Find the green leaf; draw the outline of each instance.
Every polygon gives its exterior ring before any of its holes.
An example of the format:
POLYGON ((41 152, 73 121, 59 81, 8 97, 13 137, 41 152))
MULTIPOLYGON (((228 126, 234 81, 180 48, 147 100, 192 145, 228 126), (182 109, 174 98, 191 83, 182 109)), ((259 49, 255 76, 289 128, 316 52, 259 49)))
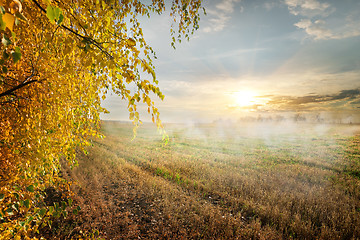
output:
POLYGON ((26 200, 22 202, 25 207, 28 208, 30 207, 30 202, 28 198, 27 200, 26 200))
POLYGON ((54 208, 55 207, 51 206, 49 208, 49 212, 51 215, 54 211, 54 208))
POLYGON ((64 17, 63 14, 60 14, 58 19, 57 24, 60 25, 63 21, 64 17))
POLYGON ((4 194, 0 194, 0 200, 3 200, 5 196, 4 194))
POLYGON ((45 207, 44 209, 43 207, 41 210, 40 208, 39 215, 42 217, 45 215, 46 211, 45 207))
POLYGON ((4 50, 3 55, 3 59, 5 59, 5 60, 9 58, 9 54, 4 50))
POLYGON ((58 20, 61 13, 61 9, 57 7, 55 7, 53 8, 54 12, 55 18, 56 19, 58 20))
POLYGON ((46 12, 47 16, 51 23, 55 23, 55 20, 57 20, 57 24, 61 24, 64 18, 64 17, 60 8, 56 7, 53 7, 50 5, 47 6, 47 10, 46 12))
MULTIPOLYGON (((8 71, 7 67, 3 66, 1 69, 3 73, 7 73, 8 71)), ((2 63, 4 62, 0 63, 2 65, 5 63, 2 63)), ((0 62, 2 60, 1 58, 0 62)))
POLYGON ((35 186, 31 185, 26 188, 26 189, 31 192, 34 192, 34 187, 35 186))
POLYGON ((0 13, 0 30, 5 30, 6 26, 6 24, 3 20, 2 18, 3 14, 4 13, 0 13))
POLYGON ((50 22, 54 23, 55 19, 55 13, 54 8, 50 5, 47 6, 46 14, 48 18, 50 21, 50 22))
POLYGON ((70 206, 71 208, 73 201, 70 197, 68 200, 68 206, 70 206))
POLYGON ((33 216, 29 216, 26 221, 27 224, 31 223, 33 221, 34 217, 33 216))
POLYGON ((20 49, 21 48, 17 47, 16 46, 15 51, 12 52, 12 56, 15 64, 17 62, 21 59, 22 53, 21 55, 20 49))
POLYGON ((21 53, 14 52, 13 51, 12 56, 15 64, 16 63, 21 59, 21 53))
POLYGON ((68 213, 65 209, 62 213, 62 215, 66 218, 68 214, 68 213))
POLYGON ((61 204, 61 209, 64 210, 66 209, 66 205, 67 205, 65 201, 62 201, 61 204))
POLYGON ((73 210, 74 215, 75 214, 79 214, 78 213, 81 209, 81 207, 79 206, 77 206, 76 209, 73 210))
POLYGON ((19 200, 19 196, 20 197, 18 193, 14 193, 15 198, 18 200, 19 200))

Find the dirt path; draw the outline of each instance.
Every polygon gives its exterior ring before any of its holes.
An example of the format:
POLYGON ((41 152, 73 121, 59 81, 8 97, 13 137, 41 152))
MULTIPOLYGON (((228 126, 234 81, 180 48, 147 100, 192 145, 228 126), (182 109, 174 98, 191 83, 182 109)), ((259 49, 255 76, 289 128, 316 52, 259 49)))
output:
POLYGON ((79 183, 73 186, 73 190, 75 194, 74 200, 81 206, 81 215, 83 223, 82 227, 88 230, 95 229, 99 230, 100 236, 106 239, 167 239, 172 236, 177 235, 174 229, 169 228, 166 223, 168 220, 157 203, 161 200, 154 199, 150 193, 146 194, 143 184, 136 182, 140 179, 129 179, 114 168, 105 174, 101 170, 99 163, 94 164, 97 160, 91 158, 94 156, 87 156, 81 155, 79 159, 79 168, 72 171, 69 171, 65 174, 67 179, 72 181, 76 180, 79 183), (87 177, 81 169, 83 164, 97 166, 100 167, 92 170, 87 177))

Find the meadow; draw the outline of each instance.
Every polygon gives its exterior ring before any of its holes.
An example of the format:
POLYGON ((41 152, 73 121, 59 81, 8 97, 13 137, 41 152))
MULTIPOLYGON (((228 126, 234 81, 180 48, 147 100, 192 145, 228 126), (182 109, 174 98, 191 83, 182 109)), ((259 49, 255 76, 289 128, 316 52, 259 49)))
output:
POLYGON ((101 238, 110 239, 360 239, 360 176, 359 125, 328 125, 284 123, 267 123, 169 124, 165 126, 170 140, 165 146, 161 136, 152 124, 145 124, 138 130, 137 137, 133 139, 132 125, 127 123, 102 122, 102 132, 106 137, 102 139, 93 139, 92 146, 88 148, 88 154, 78 153, 79 166, 72 170, 65 166, 62 175, 73 182, 74 201, 81 206, 80 214, 76 219, 78 225, 83 229, 94 230, 101 238))

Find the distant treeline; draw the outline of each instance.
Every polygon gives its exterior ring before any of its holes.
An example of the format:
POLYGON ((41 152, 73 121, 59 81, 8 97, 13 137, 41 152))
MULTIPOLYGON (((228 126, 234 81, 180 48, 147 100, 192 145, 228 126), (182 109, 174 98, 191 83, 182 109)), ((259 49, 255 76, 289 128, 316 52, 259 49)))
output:
MULTIPOLYGON (((256 117, 252 116, 247 116, 241 117, 237 119, 237 122, 292 122, 296 122, 300 123, 302 122, 313 123, 336 124, 359 124, 360 122, 353 117, 352 116, 342 117, 339 116, 335 117, 322 117, 320 114, 316 115, 307 115, 299 113, 290 116, 276 115, 274 116, 270 115, 264 116, 260 114, 256 117)), ((234 120, 228 119, 218 119, 213 122, 215 123, 228 122, 230 123, 235 121, 234 120)))

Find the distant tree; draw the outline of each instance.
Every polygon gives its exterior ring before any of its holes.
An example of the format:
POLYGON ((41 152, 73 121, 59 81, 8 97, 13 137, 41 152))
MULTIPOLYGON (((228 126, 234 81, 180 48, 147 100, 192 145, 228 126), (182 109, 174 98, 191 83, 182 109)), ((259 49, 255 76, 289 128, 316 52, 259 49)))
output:
POLYGON ((285 117, 281 115, 276 115, 275 117, 275 121, 280 122, 284 121, 285 119, 285 117))
POLYGON ((293 118, 294 122, 302 122, 306 121, 306 117, 299 113, 296 113, 293 118))
MULTIPOLYGON (((163 100, 164 96, 159 89, 152 60, 156 57, 153 50, 144 39, 139 17, 148 16, 152 13, 160 14, 165 11, 165 0, 142 1, 116 0, 75 0, 71 1, 39 0, 5 0, 0 2, 0 30, 1 34, 0 81, 0 236, 5 239, 16 238, 25 238, 35 232, 41 223, 46 223, 48 217, 59 213, 42 204, 44 197, 43 190, 50 186, 61 186, 58 176, 60 167, 58 158, 63 155, 71 164, 76 164, 75 149, 89 145, 88 136, 101 136, 98 132, 100 122, 99 114, 106 111, 100 104, 108 91, 112 91, 128 102, 129 117, 137 126, 141 120, 136 106, 141 102, 147 105, 149 113, 157 126, 161 127, 159 113, 153 101, 153 95, 163 100)), ((168 4, 171 9, 170 14, 174 21, 171 28, 172 46, 183 38, 187 39, 198 27, 201 5, 201 0, 175 0, 168 4)))
POLYGON ((315 115, 315 122, 320 123, 324 122, 324 120, 319 113, 315 115))
POLYGON ((251 116, 245 116, 240 118, 239 117, 238 122, 255 122, 256 120, 256 118, 251 116))
POLYGON ((260 113, 257 118, 258 123, 259 122, 263 122, 264 120, 264 119, 261 115, 260 113))
POLYGON ((266 119, 266 121, 270 122, 274 121, 273 120, 272 116, 268 116, 266 119))

